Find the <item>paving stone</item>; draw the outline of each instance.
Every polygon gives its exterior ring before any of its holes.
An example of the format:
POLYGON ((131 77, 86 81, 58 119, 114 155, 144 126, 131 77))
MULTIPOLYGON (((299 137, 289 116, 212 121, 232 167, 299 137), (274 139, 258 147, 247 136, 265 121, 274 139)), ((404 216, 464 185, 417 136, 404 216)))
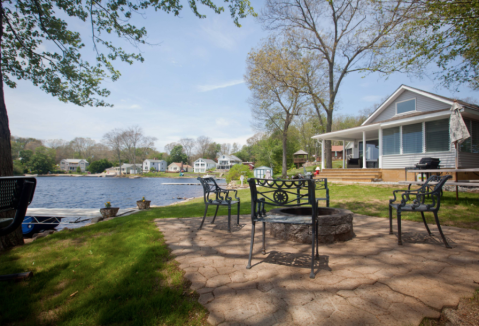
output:
POLYGON ((419 235, 420 243, 406 243, 398 247, 396 235, 389 235, 389 223, 387 219, 355 215, 354 219, 356 238, 346 242, 320 246, 321 261, 315 266, 316 279, 310 279, 310 246, 271 238, 267 236, 267 255, 261 253, 261 227, 256 234, 252 269, 246 270, 251 228, 248 216, 244 216, 244 227, 230 234, 225 230, 219 229, 227 218, 219 216, 217 225, 206 224, 201 231, 197 230, 200 218, 157 220, 157 224, 180 267, 185 271, 185 277, 192 282, 191 288, 200 294, 199 301, 209 312, 207 322, 213 325, 406 325, 418 325, 424 317, 438 318, 440 310, 447 306, 455 306, 461 297, 470 297, 477 287, 474 281, 479 282, 479 251, 477 247, 479 231, 445 227, 444 232, 455 248, 448 251, 436 237, 432 243, 419 222, 403 221, 404 234, 419 235), (282 257, 273 261, 270 257, 282 257))

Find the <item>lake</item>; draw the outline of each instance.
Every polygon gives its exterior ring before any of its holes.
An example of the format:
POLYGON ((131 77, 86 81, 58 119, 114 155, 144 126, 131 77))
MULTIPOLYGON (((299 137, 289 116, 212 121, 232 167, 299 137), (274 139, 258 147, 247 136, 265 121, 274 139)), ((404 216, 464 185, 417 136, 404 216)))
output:
MULTIPOLYGON (((151 200, 151 205, 167 205, 179 201, 185 197, 188 198, 202 196, 204 191, 200 185, 195 186, 191 185, 166 185, 162 183, 199 183, 198 180, 190 178, 181 179, 163 178, 139 178, 135 179, 123 178, 72 177, 38 177, 36 189, 32 203, 29 207, 34 208, 103 208, 105 202, 110 201, 113 207, 127 208, 136 207, 136 201, 142 199, 143 195, 146 200, 151 200)), ((224 181, 220 180, 218 184, 224 184, 224 181)))

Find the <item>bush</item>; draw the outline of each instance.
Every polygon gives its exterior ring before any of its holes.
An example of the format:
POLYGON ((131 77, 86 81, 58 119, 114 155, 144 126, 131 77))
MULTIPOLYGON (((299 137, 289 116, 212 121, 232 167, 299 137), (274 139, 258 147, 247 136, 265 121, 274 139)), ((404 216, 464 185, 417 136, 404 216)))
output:
POLYGON ((109 168, 113 166, 113 164, 106 159, 102 159, 93 162, 89 165, 87 169, 92 173, 100 173, 104 172, 107 168, 109 168))
POLYGON ((252 171, 250 170, 248 166, 240 164, 236 164, 229 170, 225 177, 226 177, 226 182, 228 183, 232 181, 233 180, 240 180, 240 176, 243 175, 246 177, 245 182, 247 178, 251 178, 254 176, 252 171))
POLYGON ((150 170, 150 172, 156 172, 156 169, 153 167, 151 167, 150 170))
POLYGON ((77 173, 81 173, 82 172, 81 167, 77 167, 76 171, 77 173))

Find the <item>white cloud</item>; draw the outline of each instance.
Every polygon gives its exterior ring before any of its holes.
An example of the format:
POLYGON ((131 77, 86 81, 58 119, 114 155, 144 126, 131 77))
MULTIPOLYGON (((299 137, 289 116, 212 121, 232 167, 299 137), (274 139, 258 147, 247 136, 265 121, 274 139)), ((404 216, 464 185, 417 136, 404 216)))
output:
POLYGON ((367 95, 369 96, 365 96, 360 99, 367 102, 375 102, 379 101, 382 97, 377 95, 367 95))
POLYGON ((232 50, 236 47, 236 43, 233 37, 227 33, 222 32, 226 29, 218 23, 214 23, 209 26, 201 26, 201 29, 205 38, 218 47, 228 50, 232 50))
POLYGON ((242 84, 245 82, 243 79, 237 79, 239 80, 234 80, 222 83, 223 84, 209 85, 201 85, 197 86, 200 92, 205 92, 228 87, 237 85, 242 84))

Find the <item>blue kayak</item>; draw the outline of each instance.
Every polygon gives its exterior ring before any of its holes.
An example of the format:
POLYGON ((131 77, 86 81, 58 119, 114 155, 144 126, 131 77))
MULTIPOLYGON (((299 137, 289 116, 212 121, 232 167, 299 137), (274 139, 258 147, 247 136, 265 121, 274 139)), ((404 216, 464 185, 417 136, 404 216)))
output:
POLYGON ((51 230, 58 226, 60 222, 60 218, 56 217, 46 216, 25 216, 24 220, 22 224, 22 232, 25 237, 31 237, 33 234, 42 232, 46 230, 51 230))

